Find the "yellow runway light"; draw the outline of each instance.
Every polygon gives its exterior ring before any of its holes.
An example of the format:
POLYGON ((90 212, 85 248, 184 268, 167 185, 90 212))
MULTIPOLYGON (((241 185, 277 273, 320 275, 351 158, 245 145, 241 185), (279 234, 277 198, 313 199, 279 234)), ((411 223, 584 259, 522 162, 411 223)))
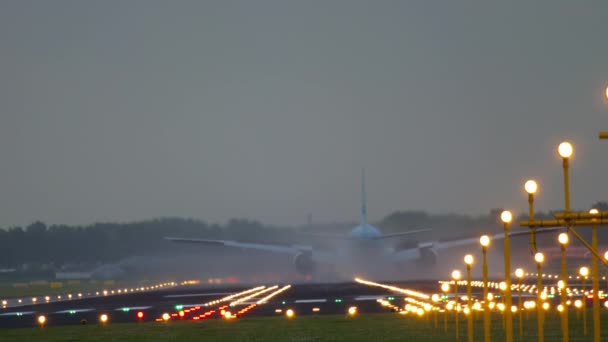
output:
POLYGON ((286 314, 286 317, 289 318, 289 319, 294 317, 295 315, 295 314, 294 310, 290 309, 288 309, 285 314, 286 314))

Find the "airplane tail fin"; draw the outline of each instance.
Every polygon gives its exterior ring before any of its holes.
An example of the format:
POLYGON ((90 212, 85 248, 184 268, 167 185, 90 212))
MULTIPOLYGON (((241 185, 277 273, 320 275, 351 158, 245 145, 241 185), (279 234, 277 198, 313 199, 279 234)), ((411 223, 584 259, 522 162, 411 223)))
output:
POLYGON ((361 207, 361 224, 362 226, 366 224, 367 224, 367 212, 366 199, 365 178, 365 170, 363 167, 362 171, 361 182, 361 197, 362 195, 361 202, 362 200, 361 207))

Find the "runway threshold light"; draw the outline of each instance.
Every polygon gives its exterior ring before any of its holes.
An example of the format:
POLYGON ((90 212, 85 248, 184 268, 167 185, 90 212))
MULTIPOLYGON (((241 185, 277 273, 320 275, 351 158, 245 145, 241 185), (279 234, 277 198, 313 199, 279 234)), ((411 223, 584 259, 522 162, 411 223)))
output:
POLYGON ((295 314, 294 310, 290 309, 286 310, 286 314, 285 312, 287 318, 292 318, 296 315, 295 314))

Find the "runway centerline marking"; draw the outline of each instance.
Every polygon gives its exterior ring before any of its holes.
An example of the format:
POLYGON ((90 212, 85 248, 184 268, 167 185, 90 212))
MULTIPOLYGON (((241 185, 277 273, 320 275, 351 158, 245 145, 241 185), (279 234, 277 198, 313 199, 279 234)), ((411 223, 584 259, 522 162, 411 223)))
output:
POLYGON ((144 310, 152 308, 152 306, 136 306, 132 307, 123 307, 117 308, 113 311, 135 310, 144 310))
POLYGON ((88 308, 86 309, 72 309, 57 311, 53 313, 56 314, 65 314, 72 313, 70 314, 85 312, 89 312, 97 310, 94 308, 88 308))
POLYGON ((23 312, 9 312, 0 314, 0 316, 16 316, 29 315, 34 314, 34 311, 27 311, 23 312))
POLYGON ((379 296, 375 295, 377 296, 360 296, 353 299, 356 301, 362 301, 375 300, 386 297, 384 296, 379 296))
POLYGON ((294 303, 323 303, 327 302, 327 299, 298 299, 300 300, 295 300, 294 303))

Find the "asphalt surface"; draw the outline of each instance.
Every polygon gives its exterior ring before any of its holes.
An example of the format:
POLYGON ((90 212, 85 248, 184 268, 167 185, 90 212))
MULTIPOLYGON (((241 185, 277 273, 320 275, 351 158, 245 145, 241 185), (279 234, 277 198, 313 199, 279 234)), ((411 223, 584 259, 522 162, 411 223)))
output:
MULTIPOLYGON (((356 306, 359 313, 387 312, 387 308, 382 306, 377 302, 378 298, 392 299, 397 306, 403 304, 403 295, 378 287, 364 285, 353 283, 307 284, 294 285, 273 297, 267 303, 255 304, 259 300, 288 284, 279 284, 277 288, 263 293, 230 307, 230 303, 253 294, 259 290, 219 302, 213 302, 261 285, 239 286, 220 286, 178 285, 149 291, 102 295, 85 298, 72 297, 46 303, 40 300, 35 304, 17 304, 0 309, 0 328, 38 326, 38 317, 43 314, 46 319, 45 325, 61 325, 100 324, 100 318, 104 313, 108 318, 107 324, 119 322, 145 322, 162 321, 163 314, 168 313, 171 320, 185 320, 198 321, 206 319, 222 319, 222 312, 229 311, 233 315, 248 307, 239 317, 284 315, 289 308, 299 315, 346 314, 350 307, 356 306), (184 317, 179 317, 182 310, 184 317), (137 316, 141 312, 142 318, 137 316)), ((423 282, 391 283, 393 285, 429 293, 437 292, 438 286, 437 281, 421 281, 423 282)), ((263 284, 268 288, 276 284, 263 284)))

